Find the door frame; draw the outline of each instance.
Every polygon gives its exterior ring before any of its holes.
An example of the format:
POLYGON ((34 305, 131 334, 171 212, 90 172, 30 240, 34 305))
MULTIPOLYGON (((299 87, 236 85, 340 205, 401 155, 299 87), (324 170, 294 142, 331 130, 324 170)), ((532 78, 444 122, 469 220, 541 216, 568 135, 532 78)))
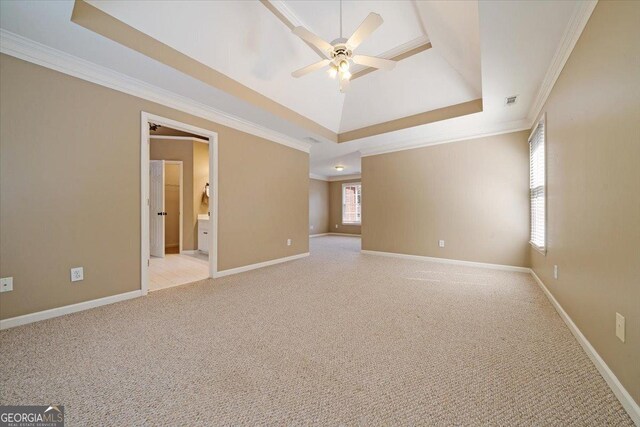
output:
POLYGON ((213 278, 217 272, 218 244, 218 162, 218 136, 217 132, 201 128, 149 113, 141 110, 141 139, 140 143, 141 151, 141 186, 140 190, 141 224, 141 292, 144 296, 148 293, 149 279, 150 242, 149 217, 149 177, 150 141, 149 122, 173 128, 178 130, 203 136, 209 138, 209 174, 210 190, 213 194, 209 198, 210 203, 209 238, 209 277, 213 278))
MULTIPOLYGON (((181 254, 183 251, 183 230, 184 226, 183 209, 183 161, 179 160, 164 160, 165 165, 177 165, 179 168, 179 226, 179 253, 181 254)), ((166 231, 165 233, 165 246, 166 244, 166 231)), ((166 194, 165 196, 165 205, 166 203, 166 194)), ((165 231, 166 229, 166 223, 165 225, 165 231)))

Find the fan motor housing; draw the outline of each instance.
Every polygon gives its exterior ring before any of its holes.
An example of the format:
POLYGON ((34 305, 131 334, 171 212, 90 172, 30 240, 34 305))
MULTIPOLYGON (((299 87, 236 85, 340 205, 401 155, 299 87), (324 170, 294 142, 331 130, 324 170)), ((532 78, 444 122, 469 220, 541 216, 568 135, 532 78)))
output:
POLYGON ((343 38, 339 38, 332 41, 331 44, 333 47, 332 57, 335 59, 346 59, 352 57, 352 51, 348 48, 346 43, 347 39, 343 38))

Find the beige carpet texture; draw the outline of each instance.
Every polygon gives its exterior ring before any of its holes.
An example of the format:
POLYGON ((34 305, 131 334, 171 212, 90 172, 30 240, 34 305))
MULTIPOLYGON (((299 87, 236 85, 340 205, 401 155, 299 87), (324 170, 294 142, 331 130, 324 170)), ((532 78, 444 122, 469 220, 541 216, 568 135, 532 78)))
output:
POLYGON ((632 421, 533 279, 527 274, 360 254, 360 238, 331 236, 311 239, 311 257, 236 275, 159 291, 143 297, 0 332, 0 404, 65 405, 66 426, 344 425, 429 426, 633 426, 632 421))

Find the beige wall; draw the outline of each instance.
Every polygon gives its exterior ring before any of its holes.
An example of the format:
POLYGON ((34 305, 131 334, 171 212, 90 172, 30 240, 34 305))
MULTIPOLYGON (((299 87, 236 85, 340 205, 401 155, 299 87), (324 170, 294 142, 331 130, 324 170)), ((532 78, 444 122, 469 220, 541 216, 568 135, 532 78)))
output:
POLYGON ((520 132, 366 157, 362 159, 363 236, 362 249, 369 250, 527 267, 529 218, 528 185, 528 154, 527 131, 520 132), (445 248, 438 248, 439 239, 445 240, 445 248))
POLYGON ((218 269, 222 270, 308 252, 308 154, 159 105, 22 61, 6 55, 0 55, 0 276, 14 276, 14 291, 0 295, 0 315, 2 319, 140 289, 140 112, 147 112, 218 132, 219 140, 219 214, 218 269), (84 266, 85 281, 73 284, 69 280, 69 268, 84 266), (291 247, 286 246, 287 237, 294 241, 291 247), (97 130, 96 123, 106 124, 97 130))
MULTIPOLYGON (((338 233, 353 234, 357 235, 361 234, 361 225, 346 224, 342 224, 342 183, 360 183, 360 179, 351 179, 349 180, 329 182, 329 207, 330 211, 329 216, 329 225, 330 229, 329 232, 338 233)), ((364 218, 364 204, 362 214, 364 218)), ((364 184, 363 186, 363 194, 364 192, 364 184)))
POLYGON ((329 232, 329 183, 326 181, 313 179, 309 179, 309 234, 321 234, 329 232))
POLYGON ((546 113, 547 191, 547 256, 531 249, 531 265, 536 273, 636 401, 640 403, 640 45, 640 2, 600 1, 597 6, 554 87, 543 109, 546 113), (622 343, 615 336, 615 312, 621 313, 626 318, 626 342, 622 343), (559 266, 559 279, 553 279, 553 265, 559 266))
POLYGON ((177 140, 157 139, 151 138, 150 149, 150 156, 151 160, 175 160, 183 162, 183 225, 183 250, 193 250, 197 248, 197 233, 194 232, 193 189, 193 179, 194 167, 193 148, 194 142, 189 140, 177 140))
MULTIPOLYGON (((209 211, 209 207, 208 200, 203 197, 205 186, 209 181, 209 148, 208 144, 195 142, 193 146, 193 157, 194 161, 193 178, 193 210, 196 222, 198 214, 207 214, 209 211)), ((195 230, 197 237, 197 222, 195 230)), ((212 194, 212 186, 210 189, 210 194, 212 194)))

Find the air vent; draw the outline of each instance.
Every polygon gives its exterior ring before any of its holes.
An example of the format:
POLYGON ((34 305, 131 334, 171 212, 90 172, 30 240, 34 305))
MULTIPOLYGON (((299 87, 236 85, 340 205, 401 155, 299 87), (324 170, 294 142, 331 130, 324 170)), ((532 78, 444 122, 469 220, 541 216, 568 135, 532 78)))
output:
POLYGON ((309 142, 315 144, 319 144, 323 142, 313 137, 308 136, 308 137, 304 138, 309 142))
POLYGON ((517 99, 517 95, 513 96, 511 96, 506 98, 506 105, 509 106, 513 105, 515 104, 517 99))

